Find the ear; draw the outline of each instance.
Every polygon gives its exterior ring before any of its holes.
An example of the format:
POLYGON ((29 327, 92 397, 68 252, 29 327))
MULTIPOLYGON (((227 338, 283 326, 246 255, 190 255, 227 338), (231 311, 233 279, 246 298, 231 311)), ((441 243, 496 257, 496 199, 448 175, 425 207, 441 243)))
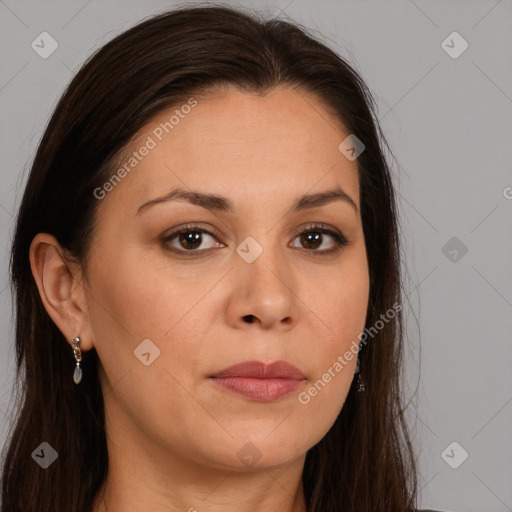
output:
POLYGON ((36 282, 42 302, 47 312, 68 342, 72 347, 71 341, 77 336, 81 338, 81 350, 86 351, 94 347, 93 333, 89 321, 85 286, 78 265, 66 260, 64 251, 55 237, 46 233, 39 233, 34 238, 30 247, 29 257, 32 273, 36 282))

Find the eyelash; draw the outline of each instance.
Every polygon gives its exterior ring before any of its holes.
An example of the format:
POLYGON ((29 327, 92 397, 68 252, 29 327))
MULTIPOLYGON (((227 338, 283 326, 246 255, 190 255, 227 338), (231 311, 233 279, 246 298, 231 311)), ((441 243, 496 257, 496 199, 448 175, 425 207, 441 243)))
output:
MULTIPOLYGON (((305 233, 311 233, 326 234, 332 237, 335 242, 335 247, 327 250, 303 249, 302 250, 307 252, 314 256, 328 255, 337 252, 350 243, 350 241, 346 239, 344 235, 338 232, 327 228, 322 224, 317 224, 315 223, 298 232, 295 236, 294 239, 305 233)), ((167 243, 173 240, 179 234, 193 232, 205 233, 215 238, 219 237, 215 233, 206 229, 193 225, 187 225, 163 237, 162 241, 167 248, 167 243)), ((188 256, 197 256, 210 249, 198 249, 192 250, 178 249, 174 247, 167 249, 175 253, 184 254, 188 256)))

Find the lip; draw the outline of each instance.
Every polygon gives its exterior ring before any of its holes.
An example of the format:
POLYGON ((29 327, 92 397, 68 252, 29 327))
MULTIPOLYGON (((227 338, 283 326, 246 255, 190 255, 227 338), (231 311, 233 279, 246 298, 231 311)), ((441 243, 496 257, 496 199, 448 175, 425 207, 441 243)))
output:
POLYGON ((279 361, 269 364, 257 361, 247 361, 224 369, 210 377, 212 383, 234 393, 238 394, 255 401, 266 402, 278 400, 290 394, 303 384, 305 377, 298 368, 285 361, 279 361))

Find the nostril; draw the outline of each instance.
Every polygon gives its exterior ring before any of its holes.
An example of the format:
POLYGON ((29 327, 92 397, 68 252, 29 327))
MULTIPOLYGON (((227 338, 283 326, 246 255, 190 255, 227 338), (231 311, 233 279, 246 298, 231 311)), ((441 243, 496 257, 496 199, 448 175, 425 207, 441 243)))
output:
POLYGON ((253 321, 253 317, 254 319, 253 315, 246 315, 244 318, 244 320, 248 323, 252 323, 253 321))

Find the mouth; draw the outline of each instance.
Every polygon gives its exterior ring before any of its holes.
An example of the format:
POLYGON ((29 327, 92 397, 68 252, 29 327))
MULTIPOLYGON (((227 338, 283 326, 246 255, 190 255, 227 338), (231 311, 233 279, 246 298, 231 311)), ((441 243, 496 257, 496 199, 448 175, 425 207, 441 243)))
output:
POLYGON ((269 364, 257 361, 247 361, 224 369, 210 377, 213 384, 223 389, 245 397, 254 401, 265 402, 276 401, 292 393, 302 386, 306 379, 303 373, 296 367, 284 361, 279 361, 269 364))

